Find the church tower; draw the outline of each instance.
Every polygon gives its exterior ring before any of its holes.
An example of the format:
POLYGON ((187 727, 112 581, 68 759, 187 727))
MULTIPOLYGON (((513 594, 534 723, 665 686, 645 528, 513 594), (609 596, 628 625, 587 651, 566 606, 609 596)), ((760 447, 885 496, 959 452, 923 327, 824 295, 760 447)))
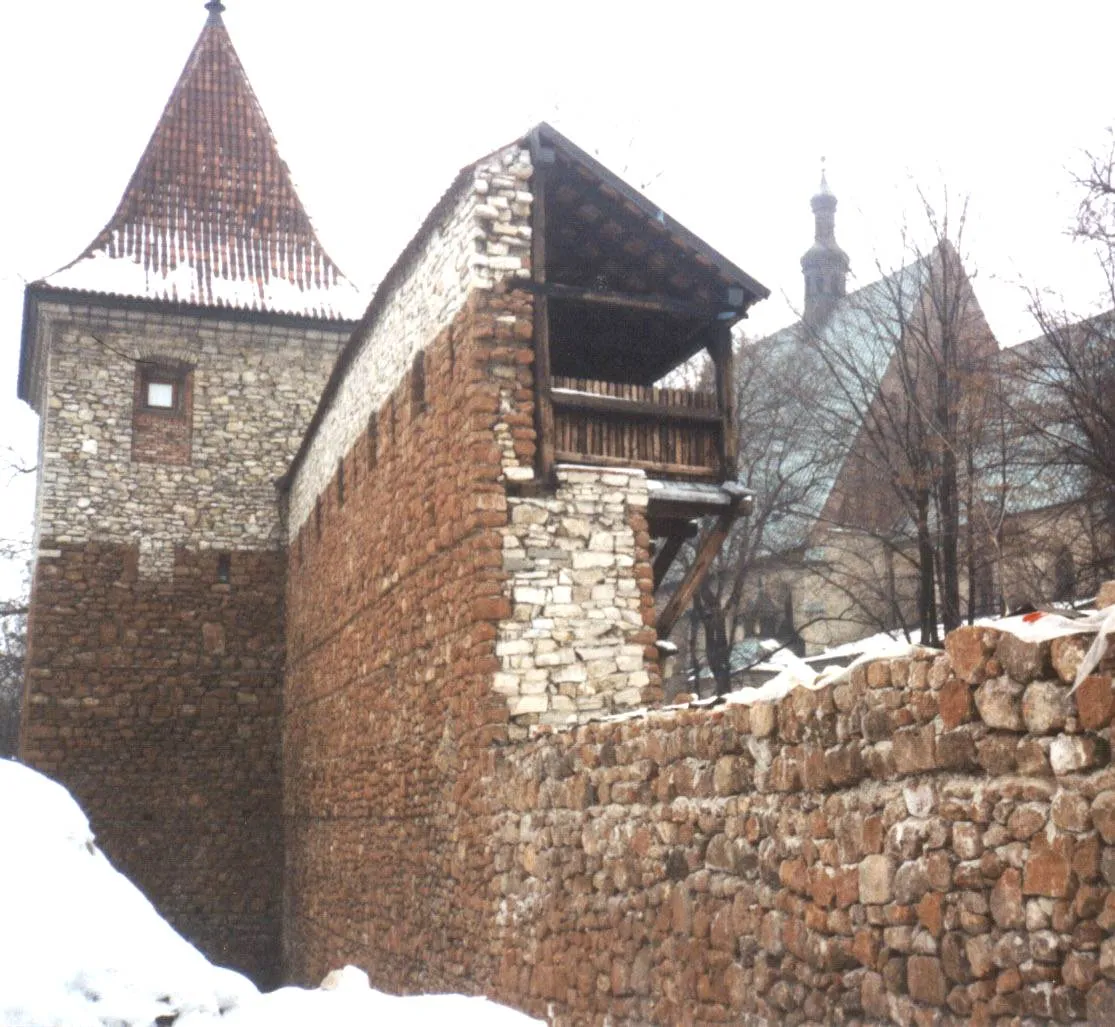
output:
POLYGON ((87 810, 102 847, 181 932, 215 960, 246 972, 265 986, 278 974, 282 896, 281 723, 283 660, 284 531, 275 483, 287 468, 361 306, 357 294, 320 244, 230 39, 219 0, 209 0, 207 21, 117 208, 106 226, 74 262, 26 289, 18 394, 40 415, 36 539, 21 747, 23 760, 63 781, 87 810))
POLYGON ((824 324, 837 301, 845 295, 849 258, 835 241, 835 214, 837 199, 829 187, 823 166, 819 192, 811 198, 811 204, 815 221, 815 242, 800 260, 805 283, 804 322, 811 327, 816 328, 824 324))

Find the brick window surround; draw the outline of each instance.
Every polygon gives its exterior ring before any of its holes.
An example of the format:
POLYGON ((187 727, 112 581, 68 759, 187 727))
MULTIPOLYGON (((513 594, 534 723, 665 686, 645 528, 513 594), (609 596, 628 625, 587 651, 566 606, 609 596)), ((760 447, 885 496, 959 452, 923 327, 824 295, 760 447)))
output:
POLYGON ((189 464, 191 459, 193 369, 186 363, 167 361, 139 361, 136 366, 133 407, 132 461, 146 463, 189 464))

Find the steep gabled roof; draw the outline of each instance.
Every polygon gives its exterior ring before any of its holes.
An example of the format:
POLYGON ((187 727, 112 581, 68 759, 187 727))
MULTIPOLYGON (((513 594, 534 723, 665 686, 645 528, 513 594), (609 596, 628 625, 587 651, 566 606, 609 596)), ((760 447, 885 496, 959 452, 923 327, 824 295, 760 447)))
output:
POLYGON ((789 349, 794 355, 800 381, 806 384, 800 401, 812 403, 819 413, 816 443, 821 451, 797 453, 803 472, 816 477, 816 485, 808 490, 808 509, 802 509, 797 518, 788 518, 777 544, 787 549, 802 543, 816 520, 822 515, 857 436, 858 412, 868 409, 892 359, 904 326, 913 318, 930 276, 932 253, 837 300, 823 324, 811 327, 801 320, 767 337, 756 344, 767 351, 789 349), (841 359, 824 362, 817 353, 820 345, 841 359))
POLYGON ((276 142, 221 18, 221 4, 211 0, 209 18, 112 219, 79 257, 41 283, 55 289, 194 305, 339 320, 360 316, 359 297, 321 245, 278 152, 276 142))

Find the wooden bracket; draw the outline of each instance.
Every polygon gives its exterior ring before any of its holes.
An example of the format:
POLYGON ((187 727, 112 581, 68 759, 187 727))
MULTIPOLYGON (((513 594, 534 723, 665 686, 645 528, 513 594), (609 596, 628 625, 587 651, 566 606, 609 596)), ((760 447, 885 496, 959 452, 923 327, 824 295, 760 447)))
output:
POLYGON ((678 620, 707 576, 712 563, 740 513, 741 497, 736 497, 729 508, 719 514, 716 520, 703 534, 698 544, 695 559, 676 590, 664 607, 655 624, 659 639, 668 638, 678 620))

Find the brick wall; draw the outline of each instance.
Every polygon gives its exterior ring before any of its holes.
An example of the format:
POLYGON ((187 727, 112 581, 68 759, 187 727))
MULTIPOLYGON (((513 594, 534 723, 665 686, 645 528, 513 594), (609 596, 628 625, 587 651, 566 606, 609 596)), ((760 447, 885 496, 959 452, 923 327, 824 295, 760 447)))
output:
POLYGON ((227 555, 228 583, 221 583, 220 552, 177 549, 169 579, 141 578, 138 547, 91 542, 59 545, 38 558, 33 590, 22 756, 26 762, 64 782, 90 816, 99 844, 118 868, 132 878, 175 927, 213 959, 246 972, 263 984, 276 983, 280 926, 281 858, 279 714, 283 649, 281 600, 284 569, 281 553, 237 551, 227 555))

